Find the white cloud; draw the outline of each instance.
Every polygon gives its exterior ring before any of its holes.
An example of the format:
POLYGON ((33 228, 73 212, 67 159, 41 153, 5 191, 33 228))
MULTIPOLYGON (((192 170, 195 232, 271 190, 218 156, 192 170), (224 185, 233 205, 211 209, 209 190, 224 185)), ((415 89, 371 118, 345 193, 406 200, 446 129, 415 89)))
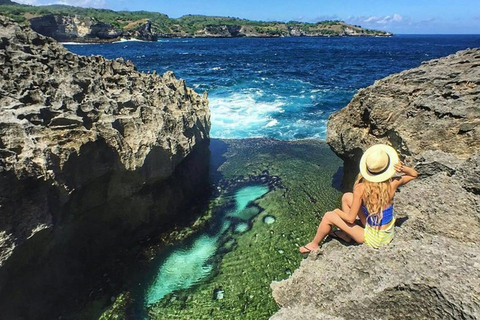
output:
POLYGON ((392 20, 396 22, 400 22, 403 21, 403 17, 399 14, 394 14, 392 18, 392 20))
POLYGON ((38 5, 38 1, 36 0, 16 0, 13 2, 16 2, 20 4, 34 5, 38 5))
POLYGON ((313 19, 307 21, 314 23, 322 21, 337 20, 341 20, 339 16, 337 15, 320 15, 322 16, 318 16, 313 19))
POLYGON ((404 19, 402 15, 396 13, 392 15, 380 16, 370 16, 366 17, 364 16, 354 17, 350 17, 351 19, 357 23, 361 23, 374 24, 384 25, 394 23, 399 23, 404 21, 404 19))
POLYGON ((22 4, 35 5, 46 5, 59 4, 75 6, 79 7, 83 7, 104 8, 106 5, 106 0, 60 0, 56 1, 48 0, 17 0, 15 1, 22 4))

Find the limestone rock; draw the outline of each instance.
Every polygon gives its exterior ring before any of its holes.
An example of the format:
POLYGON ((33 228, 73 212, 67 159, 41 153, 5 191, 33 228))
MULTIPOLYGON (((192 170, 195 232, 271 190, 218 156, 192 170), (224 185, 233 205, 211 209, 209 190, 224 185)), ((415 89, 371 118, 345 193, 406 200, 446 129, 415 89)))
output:
POLYGON ((480 76, 480 49, 472 49, 459 52, 444 58, 424 62, 420 67, 392 75, 376 82, 368 88, 359 90, 347 107, 331 116, 328 123, 327 141, 335 152, 347 161, 357 157, 366 146, 379 142, 389 142, 407 157, 428 150, 441 150, 465 159, 480 149, 480 84, 478 80, 480 76))
POLYGON ((43 35, 51 37, 59 41, 70 41, 83 42, 103 40, 111 40, 119 38, 124 33, 120 30, 115 28, 111 25, 97 20, 93 18, 76 15, 72 16, 53 14, 48 14, 48 15, 31 18, 30 21, 31 28, 35 31, 43 35))
POLYGON ((312 254, 289 279, 271 285, 274 298, 282 308, 272 319, 306 319, 306 314, 312 319, 474 319, 480 318, 480 184, 480 133, 478 125, 480 110, 480 49, 471 49, 443 58, 423 63, 420 67, 387 77, 358 92, 347 107, 330 117, 326 141, 345 162, 345 186, 349 188, 356 174, 361 155, 371 144, 384 143, 392 145, 406 162, 416 167, 420 174, 419 178, 401 188, 395 198, 396 234, 392 243, 377 250, 364 246, 344 246, 335 241, 324 245, 319 256, 312 254))
POLYGON ((0 160, 1 192, 0 205, 2 209, 0 221, 0 266, 15 248, 44 228, 51 228, 64 219, 62 206, 71 199, 71 195, 100 178, 115 172, 133 172, 130 181, 112 181, 106 192, 82 206, 89 208, 119 196, 130 196, 145 185, 167 179, 182 160, 189 155, 194 147, 209 138, 210 118, 207 97, 201 97, 170 72, 163 75, 138 73, 133 63, 116 60, 108 60, 99 56, 86 57, 73 54, 54 41, 0 16, 0 58, 2 65, 0 72, 0 160))

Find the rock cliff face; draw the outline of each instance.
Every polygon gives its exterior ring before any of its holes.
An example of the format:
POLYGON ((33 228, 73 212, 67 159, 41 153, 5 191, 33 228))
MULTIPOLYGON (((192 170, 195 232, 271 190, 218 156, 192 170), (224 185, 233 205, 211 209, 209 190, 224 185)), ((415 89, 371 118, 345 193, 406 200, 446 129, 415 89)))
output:
POLYGON ((333 150, 345 161, 346 187, 350 187, 362 152, 374 143, 388 143, 398 150, 404 160, 419 170, 420 178, 401 188, 395 199, 395 211, 397 222, 395 239, 391 244, 377 250, 364 246, 345 246, 336 242, 325 244, 318 255, 311 254, 288 280, 272 284, 274 298, 282 308, 272 319, 405 319, 480 319, 480 251, 479 247, 480 217, 480 49, 462 51, 448 57, 423 63, 420 67, 390 76, 357 93, 348 106, 329 119, 327 140, 333 150))
POLYGON ((43 35, 54 38, 58 41, 66 42, 68 41, 87 42, 101 39, 108 40, 118 39, 124 33, 120 30, 116 29, 110 25, 88 17, 72 16, 67 16, 51 14, 30 19, 31 28, 35 31, 43 35))
POLYGON ((426 62, 417 68, 393 75, 379 81, 369 88, 359 90, 348 106, 331 117, 328 124, 327 141, 335 152, 346 162, 346 168, 356 168, 364 147, 377 142, 391 142, 408 161, 428 150, 439 150, 466 159, 480 150, 480 87, 478 83, 480 49, 460 52, 445 58, 426 62))
POLYGON ((86 291, 88 282, 111 265, 111 256, 120 248, 129 247, 152 232, 160 230, 187 206, 192 198, 201 193, 208 169, 208 144, 210 117, 206 94, 202 98, 170 72, 162 76, 137 72, 133 63, 106 59, 100 56, 86 57, 74 55, 56 42, 0 16, 0 183, 0 307, 11 317, 39 318, 57 305, 56 299, 77 289, 86 291))
POLYGON ((176 35, 169 35, 176 37, 196 37, 200 38, 204 37, 211 38, 258 37, 313 37, 336 36, 344 37, 345 36, 350 36, 354 37, 359 36, 370 36, 374 35, 383 36, 392 36, 392 34, 387 32, 381 33, 369 33, 364 29, 339 22, 335 29, 322 29, 322 28, 307 30, 300 25, 296 25, 290 26, 286 24, 277 24, 271 29, 250 25, 206 25, 203 29, 196 32, 192 35, 188 34, 176 35))
POLYGON ((30 20, 30 25, 33 30, 45 36, 51 37, 58 41, 65 42, 89 42, 110 41, 119 40, 121 37, 126 38, 133 38, 148 41, 154 41, 158 40, 158 35, 154 34, 151 29, 151 22, 148 20, 136 28, 127 31, 123 31, 115 28, 111 25, 97 20, 93 18, 76 15, 72 16, 66 15, 50 14, 45 16, 35 17, 30 20))

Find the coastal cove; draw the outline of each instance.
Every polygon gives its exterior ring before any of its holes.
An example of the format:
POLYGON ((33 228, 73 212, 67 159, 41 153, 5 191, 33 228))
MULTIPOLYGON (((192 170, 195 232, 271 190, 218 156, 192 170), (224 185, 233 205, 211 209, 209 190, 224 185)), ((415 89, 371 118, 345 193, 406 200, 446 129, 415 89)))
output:
POLYGON ((159 41, 62 45, 0 15, 0 57, 4 64, 1 92, 0 158, 0 306, 6 319, 255 319, 304 320, 320 316, 351 319, 359 308, 372 319, 380 309, 386 318, 401 316, 475 319, 480 314, 478 268, 480 261, 477 235, 480 230, 480 152, 479 136, 480 50, 455 51, 480 46, 480 35, 404 35, 392 37, 344 38, 301 38, 163 39, 159 41), (398 240, 378 250, 328 239, 321 252, 302 257, 297 251, 314 233, 324 213, 340 205, 342 191, 349 190, 361 151, 376 143, 391 143, 406 163, 417 168, 421 176, 396 195, 398 240), (442 201, 430 202, 441 193, 448 195, 442 201), (378 308, 379 300, 388 307, 378 308))

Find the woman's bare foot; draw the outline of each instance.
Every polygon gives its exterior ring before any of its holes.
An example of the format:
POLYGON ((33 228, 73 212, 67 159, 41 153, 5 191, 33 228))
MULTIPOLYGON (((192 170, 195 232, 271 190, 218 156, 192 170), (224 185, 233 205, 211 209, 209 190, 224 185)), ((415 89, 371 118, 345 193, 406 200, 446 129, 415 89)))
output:
POLYGON ((316 251, 320 249, 320 246, 312 241, 304 246, 300 247, 299 250, 302 253, 309 253, 313 251, 316 251))
POLYGON ((350 243, 352 240, 352 238, 346 233, 342 230, 339 229, 332 231, 329 234, 330 237, 335 238, 342 240, 347 243, 350 243))

